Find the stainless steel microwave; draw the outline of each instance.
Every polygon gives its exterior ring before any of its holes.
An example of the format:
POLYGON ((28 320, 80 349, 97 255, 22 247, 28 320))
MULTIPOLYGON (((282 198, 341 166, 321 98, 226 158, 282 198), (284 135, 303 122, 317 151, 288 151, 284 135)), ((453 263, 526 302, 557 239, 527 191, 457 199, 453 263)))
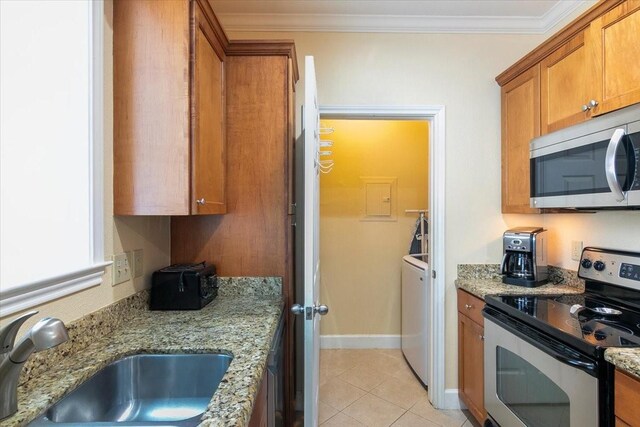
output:
POLYGON ((530 144, 530 207, 539 208, 614 209, 640 209, 640 104, 635 105, 592 119, 580 124, 533 139, 530 144))

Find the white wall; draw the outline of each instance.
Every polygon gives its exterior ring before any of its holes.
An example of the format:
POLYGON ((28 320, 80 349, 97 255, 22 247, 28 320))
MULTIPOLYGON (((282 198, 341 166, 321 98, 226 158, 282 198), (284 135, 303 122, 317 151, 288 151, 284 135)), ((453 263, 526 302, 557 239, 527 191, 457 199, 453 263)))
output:
MULTIPOLYGON (((150 286, 151 272, 170 263, 170 219, 155 217, 113 217, 113 56, 113 28, 112 23, 113 9, 112 0, 106 0, 105 4, 104 47, 105 84, 104 99, 104 163, 105 175, 104 184, 105 204, 104 208, 105 228, 105 258, 110 259, 113 254, 121 253, 126 250, 144 249, 144 276, 112 287, 112 267, 108 268, 100 285, 36 307, 41 312, 25 324, 23 330, 29 327, 40 318, 47 316, 57 317, 66 322, 72 321, 150 286)), ((22 313, 16 313, 8 317, 0 319, 0 324, 5 324, 22 313)))

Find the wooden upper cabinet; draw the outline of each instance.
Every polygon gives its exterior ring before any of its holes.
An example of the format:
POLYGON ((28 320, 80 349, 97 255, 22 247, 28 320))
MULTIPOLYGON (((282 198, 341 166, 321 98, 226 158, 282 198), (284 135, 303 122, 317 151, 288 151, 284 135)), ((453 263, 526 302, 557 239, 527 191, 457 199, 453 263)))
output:
POLYGON ((226 212, 225 191, 226 146, 225 133, 225 47, 228 42, 207 2, 196 0, 115 0, 114 8, 114 214, 119 215, 171 215, 216 214, 226 212))
POLYGON ((530 207, 529 143, 531 139, 540 135, 540 81, 539 64, 526 71, 502 87, 501 92, 502 136, 502 213, 537 213, 540 211, 530 207))
POLYGON ((193 74, 192 89, 192 112, 192 191, 191 212, 197 214, 220 214, 226 212, 226 139, 225 118, 224 51, 206 17, 198 4, 193 1, 194 19, 192 68, 193 74))
POLYGON ((640 45, 640 0, 627 0, 591 22, 585 41, 591 63, 590 88, 591 95, 598 104, 592 108, 593 115, 599 115, 640 102, 640 45))
POLYGON ((541 134, 545 134, 586 120, 590 116, 587 104, 589 100, 587 87, 588 71, 586 65, 587 58, 584 40, 584 31, 580 33, 564 45, 542 60, 540 64, 540 80, 541 134))

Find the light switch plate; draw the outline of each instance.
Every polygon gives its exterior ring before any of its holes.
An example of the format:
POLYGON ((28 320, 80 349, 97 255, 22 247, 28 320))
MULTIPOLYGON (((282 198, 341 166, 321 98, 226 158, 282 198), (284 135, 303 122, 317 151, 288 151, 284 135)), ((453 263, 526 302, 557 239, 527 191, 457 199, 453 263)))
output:
POLYGON ((113 256, 113 286, 125 282, 131 279, 131 270, 130 266, 131 252, 127 253, 123 253, 113 256))
POLYGON ((571 256, 572 260, 577 261, 581 260, 580 259, 583 247, 583 242, 581 241, 572 241, 571 244, 571 256))
POLYGON ((142 276, 143 274, 143 249, 133 250, 133 276, 134 278, 138 278, 142 276))

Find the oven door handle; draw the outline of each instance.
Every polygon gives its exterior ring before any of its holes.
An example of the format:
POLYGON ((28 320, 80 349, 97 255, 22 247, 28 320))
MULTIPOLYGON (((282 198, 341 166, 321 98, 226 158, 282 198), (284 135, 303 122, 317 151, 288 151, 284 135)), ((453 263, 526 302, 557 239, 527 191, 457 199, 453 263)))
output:
POLYGON ((626 199, 617 177, 616 162, 616 153, 624 135, 625 137, 625 130, 618 127, 614 132, 608 145, 605 157, 605 172, 608 185, 617 202, 622 202, 626 199))
POLYGON ((507 331, 537 348, 541 351, 561 362, 570 365, 587 373, 593 376, 597 376, 598 368, 598 364, 585 357, 581 360, 565 352, 558 351, 553 347, 564 348, 564 345, 547 335, 524 324, 511 319, 506 315, 498 311, 491 307, 486 306, 483 310, 483 316, 489 320, 507 331))
POLYGON ((571 358, 561 354, 551 349, 545 349, 544 351, 548 354, 553 357, 557 360, 561 362, 575 367, 582 370, 594 371, 598 368, 594 363, 590 362, 586 362, 571 358))

